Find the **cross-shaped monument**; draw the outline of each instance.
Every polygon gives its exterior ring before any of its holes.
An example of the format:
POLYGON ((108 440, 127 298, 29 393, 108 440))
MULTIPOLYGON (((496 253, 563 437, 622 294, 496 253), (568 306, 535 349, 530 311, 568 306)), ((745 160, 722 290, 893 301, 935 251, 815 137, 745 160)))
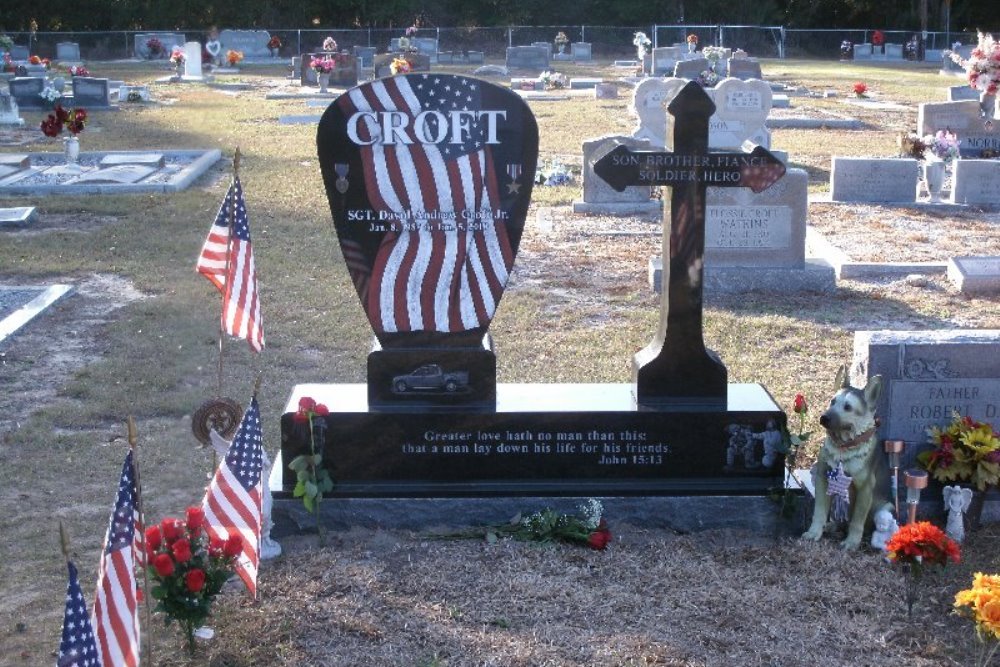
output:
POLYGON ((785 174, 785 166, 767 150, 758 146, 751 153, 708 152, 709 120, 717 107, 697 82, 689 82, 668 105, 667 110, 673 118, 672 152, 633 151, 624 146, 617 147, 595 163, 594 172, 618 191, 634 185, 669 185, 669 221, 664 220, 662 250, 665 260, 660 323, 657 334, 648 346, 634 355, 633 372, 638 404, 660 407, 724 409, 727 401, 727 370, 717 354, 705 347, 702 326, 706 187, 748 187, 758 193, 778 181, 785 174))

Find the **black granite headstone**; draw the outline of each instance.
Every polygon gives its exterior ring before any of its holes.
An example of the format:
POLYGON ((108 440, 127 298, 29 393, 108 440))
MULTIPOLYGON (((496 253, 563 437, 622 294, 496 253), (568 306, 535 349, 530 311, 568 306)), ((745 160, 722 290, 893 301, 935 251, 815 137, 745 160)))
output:
POLYGON ((355 287, 378 342, 369 357, 369 400, 374 404, 492 405, 495 400, 495 357, 486 332, 505 288, 523 231, 537 155, 537 126, 526 104, 512 91, 471 77, 440 74, 411 74, 378 80, 350 90, 330 105, 320 122, 317 139, 320 162, 339 242, 355 287))
MULTIPOLYGON (((378 341, 369 359, 368 384, 296 385, 282 419, 282 462, 289 462, 309 448, 310 430, 293 418, 300 398, 308 396, 328 406, 320 440, 324 463, 336 485, 330 496, 400 496, 761 494, 781 481, 783 413, 760 384, 726 384, 725 367, 705 349, 701 336, 701 260, 704 243, 704 196, 706 184, 763 188, 782 174, 768 153, 715 154, 707 151, 708 119, 715 108, 699 86, 685 88, 669 107, 676 119, 674 153, 610 153, 609 160, 619 160, 605 175, 615 188, 641 182, 670 185, 673 193, 665 241, 673 250, 660 331, 645 353, 651 362, 637 365, 637 384, 495 384, 495 362, 487 331, 520 241, 537 155, 537 127, 528 107, 513 91, 471 78, 452 75, 412 74, 380 80, 351 89, 333 102, 321 120, 317 136, 320 161, 338 239, 356 291, 378 341)), ((284 465, 281 482, 286 493, 295 485, 295 474, 284 465)))

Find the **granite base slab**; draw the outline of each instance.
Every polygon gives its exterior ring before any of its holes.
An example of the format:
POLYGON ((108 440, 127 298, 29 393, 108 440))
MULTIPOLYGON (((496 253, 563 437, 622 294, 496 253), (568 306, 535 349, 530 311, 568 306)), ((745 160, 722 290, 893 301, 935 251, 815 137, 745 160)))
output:
MULTIPOLYGON (((757 384, 729 384, 722 409, 694 405, 654 407, 636 405, 632 384, 497 384, 495 409, 466 409, 452 406, 384 409, 368 406, 368 389, 365 384, 296 385, 281 420, 283 462, 309 452, 310 428, 294 420, 300 398, 307 396, 330 407, 330 416, 314 421, 317 446, 322 449, 324 464, 336 485, 329 497, 417 497, 707 495, 762 495, 782 481, 782 457, 764 446, 785 421, 785 416, 766 390, 757 384)), ((280 467, 280 495, 289 496, 296 480, 290 468, 280 467)))
MULTIPOLYGON (((706 265, 704 273, 705 288, 708 292, 732 294, 756 291, 787 293, 798 292, 809 292, 830 293, 836 290, 836 272, 833 266, 821 259, 808 257, 803 268, 764 267, 723 267, 706 265)), ((649 261, 649 280, 651 288, 657 293, 661 293, 662 269, 662 257, 652 257, 649 261)))

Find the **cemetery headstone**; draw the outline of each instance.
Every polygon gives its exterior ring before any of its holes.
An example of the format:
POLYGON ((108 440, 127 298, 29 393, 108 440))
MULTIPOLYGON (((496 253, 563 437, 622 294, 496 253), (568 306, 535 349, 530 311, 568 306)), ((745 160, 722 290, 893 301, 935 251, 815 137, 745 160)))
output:
POLYGON ((430 64, 437 64, 438 42, 437 38, 425 37, 415 37, 410 41, 419 54, 427 57, 430 64))
POLYGON ((980 92, 968 85, 961 85, 959 86, 950 86, 948 89, 948 101, 979 100, 980 92))
POLYGON ((543 48, 539 46, 516 46, 506 48, 506 67, 509 69, 521 69, 542 71, 548 69, 549 65, 551 48, 543 48))
POLYGON ((679 78, 689 80, 697 79, 703 71, 710 69, 709 60, 699 57, 693 59, 678 61, 675 66, 673 76, 679 78))
POLYGON ((105 78, 85 77, 77 76, 72 78, 72 85, 74 105, 86 108, 110 108, 109 80, 105 78))
MULTIPOLYGON (((430 57, 425 54, 411 52, 401 56, 411 65, 411 71, 415 73, 429 72, 431 67, 430 57)), ((374 64, 375 76, 378 78, 386 77, 391 75, 390 67, 394 58, 400 57, 399 54, 377 54, 374 59, 374 64)))
POLYGON ((376 47, 358 46, 357 45, 352 47, 352 53, 358 60, 361 67, 374 67, 374 58, 376 54, 376 47))
POLYGON ((617 99, 619 95, 618 92, 618 86, 614 83, 602 82, 595 85, 595 99, 617 99))
POLYGON ((985 205, 1000 206, 1000 161, 991 159, 987 160, 977 159, 960 159, 953 162, 953 179, 951 201, 958 204, 985 205))
MULTIPOLYGON (((942 60, 942 71, 946 73, 956 72, 963 72, 962 66, 945 53, 943 51, 940 56, 942 60)), ((953 50, 964 60, 968 60, 974 47, 970 45, 963 45, 953 50)), ((926 57, 929 61, 931 56, 927 53, 926 57)))
POLYGON ((594 172, 595 164, 606 155, 620 146, 638 150, 646 150, 657 147, 646 140, 632 137, 608 136, 583 142, 583 160, 582 177, 583 187, 582 200, 573 202, 574 212, 580 213, 614 215, 652 214, 661 210, 661 203, 657 200, 651 199, 651 187, 641 185, 631 185, 620 191, 613 188, 594 172))
POLYGON ((648 78, 639 82, 635 89, 630 110, 638 117, 638 124, 631 135, 636 139, 647 140, 655 147, 664 147, 667 143, 667 122, 666 105, 683 88, 686 83, 683 79, 672 78, 668 79, 654 78, 648 78))
POLYGON ((960 153, 963 158, 976 158, 982 156, 985 150, 1000 155, 1000 122, 994 121, 988 122, 983 116, 979 101, 966 100, 953 102, 931 103, 921 103, 918 108, 918 128, 922 135, 933 134, 940 130, 949 129, 958 136, 960 153))
POLYGON ((39 96, 45 86, 46 79, 39 77, 16 77, 7 82, 10 94, 14 99, 18 107, 22 109, 42 109, 49 108, 49 103, 39 96))
POLYGON ((969 257, 954 257, 949 260, 947 272, 948 277, 962 293, 973 295, 1000 295, 1000 256, 971 256, 969 257))
POLYGON ((903 44, 896 44, 886 43, 884 46, 884 54, 886 59, 890 59, 903 60, 903 44))
MULTIPOLYGON (((707 493, 763 495, 780 477, 784 463, 778 450, 785 417, 761 385, 727 385, 722 362, 708 359, 701 338, 699 270, 704 221, 697 205, 707 182, 765 187, 784 169, 761 153, 745 157, 708 153, 708 119, 714 109, 700 88, 670 109, 678 118, 674 152, 640 156, 620 147, 648 168, 638 168, 628 156, 612 178, 621 190, 641 174, 674 188, 674 198, 686 199, 688 212, 675 207, 666 228, 689 280, 671 274, 672 288, 662 304, 660 340, 678 341, 682 375, 662 377, 673 364, 673 350, 665 350, 662 374, 642 363, 634 385, 496 385, 494 405, 477 404, 482 386, 491 386, 490 366, 479 363, 488 324, 506 280, 492 278, 498 258, 509 268, 504 236, 512 259, 526 215, 537 146, 537 128, 526 105, 513 92, 479 81, 468 111, 426 108, 424 112, 368 110, 369 100, 394 100, 394 94, 365 93, 364 87, 407 86, 426 80, 412 74, 365 84, 334 101, 321 122, 317 138, 320 162, 337 233, 354 286, 380 344, 369 358, 368 385, 297 385, 282 419, 282 462, 309 451, 313 430, 295 422, 298 398, 309 395, 331 407, 331 414, 314 422, 325 466, 335 483, 331 496, 494 495, 587 495, 707 493), (483 203, 442 190, 452 170, 448 162, 470 156, 481 165, 483 203), (381 180, 366 160, 393 165, 381 180), (455 204, 476 214, 463 224, 455 204), (380 369, 399 359, 399 370, 385 376, 380 369), (466 260, 483 263, 482 269, 461 269, 466 260), (460 248, 482 248, 463 257, 460 248), (465 242, 447 244, 457 232, 465 242), (431 163, 423 170, 410 161, 431 163)), ((468 79, 436 74, 425 101, 441 100, 439 85, 466 87, 468 79)), ((295 484, 295 473, 283 466, 282 484, 287 494, 295 484)))
POLYGON ((765 128, 766 120, 771 110, 773 97, 770 86, 766 82, 759 80, 742 81, 737 79, 725 79, 713 89, 705 91, 715 102, 716 112, 710 121, 710 146, 714 148, 723 148, 732 149, 741 148, 744 142, 765 128))
POLYGON ((184 48, 185 52, 184 71, 183 79, 190 80, 194 81, 203 80, 202 67, 202 47, 200 43, 192 41, 185 43, 184 48))
POLYGON ((571 44, 571 56, 574 61, 579 62, 588 62, 592 60, 592 44, 584 42, 575 42, 571 44))
POLYGON ((81 61, 80 48, 78 43, 70 42, 60 42, 56 44, 56 60, 62 63, 77 63, 81 61))
POLYGON ((675 66, 677 62, 683 59, 682 48, 674 46, 667 47, 658 47, 652 49, 652 74, 655 76, 673 76, 675 66))
POLYGON ((151 32, 137 33, 134 36, 134 53, 137 58, 144 59, 149 59, 153 58, 162 59, 168 58, 172 50, 176 46, 183 47, 186 42, 185 36, 179 33, 151 32), (149 42, 153 39, 158 40, 161 45, 161 49, 159 53, 154 56, 149 47, 149 42))
POLYGON ((13 208, 0 208, 0 228, 19 228, 28 226, 38 221, 38 215, 36 207, 15 207, 13 208))
POLYGON ((485 56, 484 52, 480 51, 468 51, 466 55, 467 62, 470 64, 481 64, 485 62, 485 56))
POLYGON ((912 203, 916 201, 916 191, 918 175, 917 160, 910 158, 889 159, 855 158, 836 156, 832 157, 831 196, 832 201, 857 202, 912 203))
POLYGON ((868 43, 853 44, 853 56, 854 60, 872 60, 874 52, 872 44, 868 43))
POLYGON ((860 331, 855 334, 852 373, 855 385, 877 374, 883 375, 884 388, 876 411, 883 417, 878 439, 903 440, 907 445, 903 454, 903 468, 916 467, 916 455, 927 448, 927 428, 931 426, 945 427, 955 412, 996 425, 1000 415, 1000 330, 976 330, 900 331, 860 331))
POLYGON ((20 117, 17 103, 14 97, 7 91, 0 91, 0 126, 24 126, 24 119, 20 117))
POLYGON ((758 61, 747 59, 728 59, 726 62, 726 68, 727 76, 743 80, 754 79, 763 79, 760 63, 758 61))
POLYGON ((531 42, 530 46, 539 48, 544 50, 551 56, 553 53, 553 44, 549 42, 531 42))
POLYGON ((9 49, 9 53, 13 62, 24 62, 28 60, 30 55, 30 52, 28 47, 21 45, 14 45, 9 49))
POLYGON ((221 54, 224 58, 227 50, 234 50, 242 52, 247 59, 256 58, 265 58, 270 57, 270 50, 266 47, 272 35, 266 30, 234 30, 226 29, 219 32, 219 40, 222 49, 221 54))

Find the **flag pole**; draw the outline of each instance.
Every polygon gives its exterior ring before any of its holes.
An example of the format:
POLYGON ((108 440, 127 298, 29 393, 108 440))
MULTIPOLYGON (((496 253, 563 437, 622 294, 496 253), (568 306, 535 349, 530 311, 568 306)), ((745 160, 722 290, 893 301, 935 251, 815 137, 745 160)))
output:
POLYGON ((66 530, 61 519, 59 523, 60 545, 64 558, 68 563, 70 561, 69 538, 66 530))
MULTIPOLYGON (((222 400, 223 394, 224 343, 226 335, 224 316, 225 310, 226 291, 232 288, 230 277, 230 271, 236 211, 236 190, 235 186, 238 180, 241 154, 239 146, 237 146, 233 157, 233 174, 228 197, 229 201, 229 212, 226 257, 226 288, 222 293, 222 312, 220 316, 219 345, 218 381, 217 390, 217 398, 222 400)), ((213 475, 218 463, 214 447, 212 453, 212 466, 209 476, 213 475)))
MULTIPOLYGON (((129 448, 132 454, 133 469, 136 491, 136 503, 139 515, 141 529, 145 530, 145 519, 142 496, 142 488, 138 455, 137 438, 137 428, 133 417, 129 415, 127 419, 128 437, 129 448)), ((153 667, 154 663, 152 647, 152 627, 148 578, 148 548, 146 554, 142 555, 143 594, 146 617, 147 659, 149 667, 153 667)), ((146 543, 143 535, 142 543, 145 548, 146 543)))

